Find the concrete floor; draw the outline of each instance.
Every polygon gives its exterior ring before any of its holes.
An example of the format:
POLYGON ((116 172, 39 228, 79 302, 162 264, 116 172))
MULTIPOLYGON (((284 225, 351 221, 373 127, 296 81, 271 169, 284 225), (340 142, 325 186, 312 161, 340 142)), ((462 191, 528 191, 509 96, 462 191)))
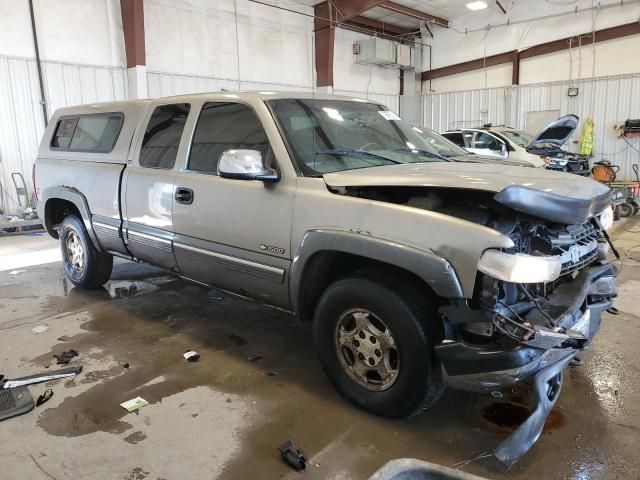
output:
MULTIPOLYGON (((305 478, 339 479, 366 478, 392 457, 413 457, 448 466, 469 460, 493 449, 523 418, 526 408, 521 395, 513 394, 502 400, 449 390, 434 408, 416 419, 397 421, 378 418, 353 408, 332 389, 322 372, 312 347, 311 328, 283 313, 197 286, 143 265, 118 260, 110 284, 98 291, 80 291, 66 281, 59 262, 53 262, 57 244, 46 236, 0 237, 0 372, 9 378, 41 372, 55 363, 52 355, 73 348, 81 353, 73 363, 84 365, 84 372, 74 379, 52 383, 55 394, 46 405, 0 424, 0 479, 206 479, 295 478, 299 476, 280 461, 276 446, 291 438, 311 457, 305 478), (127 413, 119 404, 140 395, 151 403, 136 413, 127 413), (199 363, 187 363, 181 355, 191 348, 202 354, 199 363), (49 330, 36 335, 31 328, 45 324, 49 330), (263 355, 262 361, 248 362, 250 355, 263 355)), ((620 276, 619 316, 608 315, 582 366, 570 368, 559 400, 538 443, 509 473, 493 458, 483 458, 462 466, 463 470, 490 478, 565 479, 640 479, 640 302, 640 263, 628 261, 620 276)), ((640 243, 640 235, 618 230, 617 245, 627 247, 640 243)), ((47 384, 30 387, 35 399, 47 384)))

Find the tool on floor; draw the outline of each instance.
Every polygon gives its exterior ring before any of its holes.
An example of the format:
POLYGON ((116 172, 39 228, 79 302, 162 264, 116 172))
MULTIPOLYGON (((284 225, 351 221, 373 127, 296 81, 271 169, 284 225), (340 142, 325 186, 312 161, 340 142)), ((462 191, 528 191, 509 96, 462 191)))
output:
POLYGON ((82 372, 82 366, 77 366, 50 372, 49 372, 12 379, 6 379, 0 376, 0 389, 11 389, 34 384, 41 383, 77 375, 82 372))
POLYGON ((289 440, 281 445, 278 449, 281 454, 283 460, 290 466, 297 471, 305 470, 307 460, 306 456, 302 450, 295 447, 292 441, 289 440))

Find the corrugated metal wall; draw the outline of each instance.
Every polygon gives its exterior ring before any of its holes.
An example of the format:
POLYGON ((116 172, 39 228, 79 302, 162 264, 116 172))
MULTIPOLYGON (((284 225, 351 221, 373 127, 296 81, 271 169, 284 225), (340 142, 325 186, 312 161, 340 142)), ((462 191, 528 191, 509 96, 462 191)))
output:
MULTIPOLYGON (((32 194, 31 181, 32 166, 44 128, 35 59, 4 57, 0 56, 0 154, 0 181, 2 185, 2 203, 7 213, 17 213, 17 200, 11 176, 11 172, 19 172, 24 176, 30 195, 32 194)), ((42 65, 48 112, 51 113, 60 107, 77 104, 126 99, 128 95, 127 91, 126 72, 124 68, 79 65, 44 61, 42 65)))
POLYGON ((268 90, 281 91, 285 90, 294 91, 313 91, 311 87, 303 85, 294 85, 278 83, 267 83, 244 81, 240 81, 233 79, 188 75, 160 72, 147 72, 147 78, 148 94, 150 98, 191 93, 196 93, 211 92, 225 90, 268 90))
MULTIPOLYGON (((596 127, 595 160, 606 158, 622 167, 618 176, 620 180, 634 180, 632 165, 640 162, 640 139, 631 139, 629 144, 615 135, 614 126, 630 118, 640 118, 640 75, 607 77, 569 82, 549 83, 425 95, 423 99, 423 125, 438 131, 464 127, 476 127, 486 123, 509 125, 524 130, 527 113, 548 110, 559 110, 561 115, 570 114, 578 115, 583 120, 590 115, 594 119, 596 127), (580 88, 578 97, 570 97, 566 94, 569 86, 580 88)), ((581 135, 581 124, 573 137, 577 140, 581 135)), ((575 151, 576 145, 570 142, 568 148, 575 151)))

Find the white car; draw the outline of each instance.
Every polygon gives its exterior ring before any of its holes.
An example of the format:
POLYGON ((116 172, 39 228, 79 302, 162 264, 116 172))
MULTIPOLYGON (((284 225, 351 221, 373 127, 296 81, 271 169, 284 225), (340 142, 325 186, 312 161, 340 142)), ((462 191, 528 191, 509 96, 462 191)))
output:
POLYGON ((556 120, 543 129, 536 137, 526 132, 503 126, 492 126, 480 128, 468 128, 446 132, 442 135, 468 151, 477 154, 506 160, 524 162, 534 167, 544 167, 548 169, 573 173, 586 176, 590 174, 588 158, 581 155, 571 153, 561 149, 577 126, 579 118, 574 115, 566 115, 556 120))

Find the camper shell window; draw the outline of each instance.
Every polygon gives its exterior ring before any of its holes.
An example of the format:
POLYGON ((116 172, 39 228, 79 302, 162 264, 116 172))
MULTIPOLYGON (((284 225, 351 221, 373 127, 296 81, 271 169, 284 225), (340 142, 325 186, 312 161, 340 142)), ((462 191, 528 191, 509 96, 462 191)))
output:
POLYGON ((53 150, 96 153, 110 153, 115 146, 124 122, 124 116, 121 112, 111 113, 78 115, 61 117, 58 121, 50 146, 53 150))

